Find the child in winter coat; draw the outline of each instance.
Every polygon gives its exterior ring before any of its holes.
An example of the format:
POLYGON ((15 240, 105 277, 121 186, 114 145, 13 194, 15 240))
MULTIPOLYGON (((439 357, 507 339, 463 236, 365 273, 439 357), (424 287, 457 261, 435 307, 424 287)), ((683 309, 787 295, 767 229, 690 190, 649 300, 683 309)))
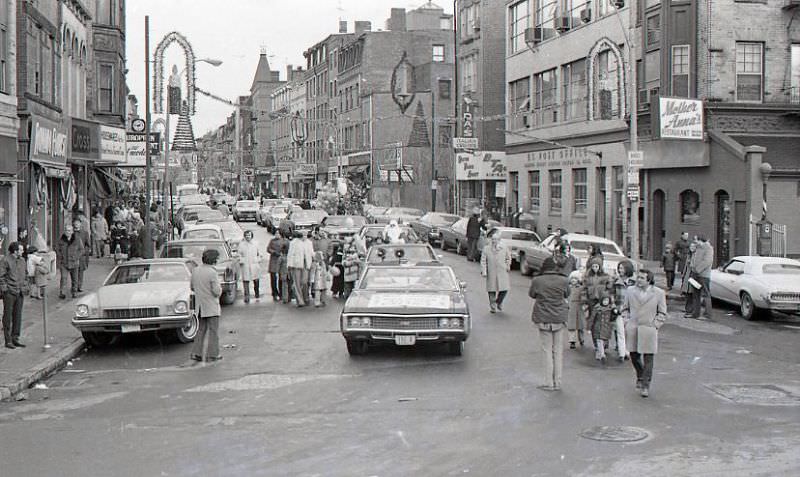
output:
POLYGON ((570 290, 569 301, 569 307, 567 325, 568 329, 570 349, 576 349, 576 338, 583 348, 584 344, 585 314, 583 306, 585 298, 583 294, 583 284, 580 271, 574 271, 569 274, 569 286, 570 290))
POLYGON ((326 306, 326 302, 325 295, 329 285, 328 275, 329 271, 325 258, 325 254, 321 251, 317 251, 314 255, 309 275, 310 279, 310 287, 314 293, 314 303, 315 307, 326 306))
POLYGON ((342 263, 344 270, 344 289, 343 293, 345 298, 349 297, 350 293, 353 289, 361 271, 361 261, 356 248, 352 241, 345 244, 343 252, 344 258, 342 263))
POLYGON ((599 300, 592 309, 589 320, 589 325, 595 344, 595 358, 604 365, 606 364, 606 355, 605 351, 614 329, 614 322, 618 314, 618 310, 615 306, 610 293, 603 292, 599 300))
POLYGON ((671 243, 667 241, 662 258, 662 266, 665 272, 667 288, 668 291, 672 290, 674 284, 676 264, 676 256, 671 243))

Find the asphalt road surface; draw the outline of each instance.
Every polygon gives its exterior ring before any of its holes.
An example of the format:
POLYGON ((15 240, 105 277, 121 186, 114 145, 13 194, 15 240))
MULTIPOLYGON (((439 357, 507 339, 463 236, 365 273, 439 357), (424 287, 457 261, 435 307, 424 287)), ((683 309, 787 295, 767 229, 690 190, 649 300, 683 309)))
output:
MULTIPOLYGON (((541 360, 536 332, 530 321, 529 279, 513 271, 512 288, 503 313, 489 314, 478 266, 448 252, 443 258, 467 284, 474 328, 462 357, 448 357, 441 348, 380 349, 352 359, 339 332, 338 316, 343 303, 335 301, 322 310, 274 304, 269 297, 224 308, 221 328, 222 362, 185 368, 191 346, 160 342, 156 337, 127 337, 110 349, 90 350, 43 384, 47 389, 30 389, 24 401, 0 404, 0 476, 284 476, 474 476, 800 475, 800 348, 800 321, 791 317, 748 323, 731 309, 716 309, 711 322, 683 319, 677 303, 670 303, 672 315, 662 330, 650 398, 642 399, 635 390, 631 364, 611 362, 605 370, 595 362, 591 349, 565 350, 563 391, 539 391, 541 360)), ((246 224, 265 248, 269 236, 255 224, 246 224)))

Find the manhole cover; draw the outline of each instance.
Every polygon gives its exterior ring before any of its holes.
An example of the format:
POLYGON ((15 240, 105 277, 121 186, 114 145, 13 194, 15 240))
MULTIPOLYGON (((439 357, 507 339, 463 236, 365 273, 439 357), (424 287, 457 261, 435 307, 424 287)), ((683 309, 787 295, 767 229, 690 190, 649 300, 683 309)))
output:
POLYGON ((580 433, 580 436, 585 438, 599 441, 618 442, 634 442, 643 440, 650 436, 646 430, 637 427, 617 426, 597 426, 585 430, 580 433))
POLYGON ((766 405, 785 406, 800 405, 800 397, 778 386, 769 384, 715 384, 707 386, 715 393, 731 401, 739 404, 766 405))

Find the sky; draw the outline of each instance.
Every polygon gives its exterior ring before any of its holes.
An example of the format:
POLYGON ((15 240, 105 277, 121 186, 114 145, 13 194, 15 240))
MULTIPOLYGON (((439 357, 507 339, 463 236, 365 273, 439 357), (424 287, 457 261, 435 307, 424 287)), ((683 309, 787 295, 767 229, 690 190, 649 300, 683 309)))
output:
MULTIPOLYGON (((281 72, 281 80, 285 80, 286 64, 305 67, 303 51, 338 30, 338 20, 348 20, 348 31, 352 33, 354 20, 372 21, 372 30, 383 29, 392 7, 413 9, 425 4, 427 0, 225 0, 127 0, 126 12, 127 81, 132 94, 138 96, 140 117, 145 115, 145 16, 149 14, 151 55, 161 40, 172 31, 177 31, 187 38, 197 58, 209 58, 223 61, 218 68, 206 63, 196 64, 196 83, 198 87, 232 101, 242 95, 248 95, 262 48, 266 50, 271 68, 281 72)), ((197 93, 196 114, 192 118, 195 136, 199 137, 223 124, 234 108, 197 93)), ((181 72, 186 63, 182 48, 173 42, 164 54, 164 71, 167 78, 174 63, 181 72)), ((454 3, 450 0, 434 1, 447 13, 452 13, 454 3)), ((171 130, 178 120, 173 117, 171 130)), ((152 121, 162 116, 153 114, 152 121)), ((151 66, 151 97, 153 70, 151 66)))

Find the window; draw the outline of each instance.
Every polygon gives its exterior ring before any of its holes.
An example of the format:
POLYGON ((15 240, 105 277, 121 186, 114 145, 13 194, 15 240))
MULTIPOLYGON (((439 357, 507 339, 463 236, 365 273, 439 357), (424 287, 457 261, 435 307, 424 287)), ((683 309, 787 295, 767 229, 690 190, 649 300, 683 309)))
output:
POLYGON ((619 70, 620 66, 617 58, 610 50, 606 50, 597 56, 593 81, 595 86, 594 109, 594 119, 601 119, 605 120, 619 117, 621 103, 619 75, 619 70))
POLYGON ((546 40, 555 36, 556 32, 555 28, 556 14, 558 10, 558 0, 540 0, 535 4, 534 17, 534 28, 540 29, 542 39, 546 40))
POLYGON ((740 101, 761 102, 763 97, 763 43, 741 42, 736 42, 736 100, 740 101))
POLYGON ((530 5, 528 0, 524 0, 509 7, 509 32, 508 36, 509 40, 509 54, 512 54, 525 48, 525 29, 530 27, 530 5))
MULTIPOLYGON (((597 0, 596 5, 597 3, 597 14, 598 18, 611 14, 615 12, 615 8, 613 5, 611 0, 597 0)), ((637 10, 641 10, 638 7, 637 10)), ((629 0, 627 1, 633 1, 629 0)))
POLYGON ((556 102, 557 85, 556 78, 556 70, 553 69, 534 75, 534 112, 533 117, 535 126, 540 126, 554 123, 558 120, 557 115, 558 106, 556 102))
POLYGON ((510 172, 509 176, 511 184, 511 195, 509 203, 509 207, 513 207, 514 211, 518 208, 519 186, 519 172, 510 172))
POLYGON ((463 92, 476 92, 476 56, 472 55, 463 59, 462 64, 462 76, 463 92))
POLYGON ((658 48, 661 36, 660 23, 660 14, 654 14, 647 17, 646 24, 646 31, 645 35, 646 45, 647 48, 658 48))
POLYGON ((530 203, 530 210, 537 212, 540 210, 541 196, 540 171, 529 171, 528 174, 529 191, 530 203))
MULTIPOLYGON (((476 27, 480 21, 480 3, 474 3, 460 11, 460 22, 459 20, 461 35, 462 38, 471 36, 475 34, 477 29, 476 27)), ((449 30, 449 24, 447 28, 449 30)))
POLYGON ((790 102, 795 104, 800 103, 800 44, 791 44, 791 77, 790 84, 791 88, 790 93, 790 102))
POLYGON ((549 197, 550 201, 549 213, 561 214, 562 210, 562 171, 558 169, 549 171, 549 189, 550 193, 549 197))
POLYGON ((439 95, 439 99, 450 99, 452 95, 451 92, 451 79, 439 79, 438 82, 439 95))
POLYGON ((586 73, 585 59, 584 59, 562 66, 562 82, 563 86, 562 103, 562 112, 564 120, 585 119, 587 106, 586 73))
POLYGON ((686 190, 680 193, 681 222, 684 224, 699 224, 700 217, 699 214, 699 194, 692 190, 686 190))
POLYGON ((99 96, 98 101, 98 110, 101 112, 113 112, 113 66, 108 64, 99 64, 98 81, 98 92, 99 96))
POLYGON ((689 97, 689 45, 674 45, 672 49, 672 95, 679 97, 689 97))
POLYGON ((508 127, 512 130, 520 129, 524 127, 530 127, 527 123, 527 117, 530 110, 530 77, 523 78, 509 83, 509 98, 510 102, 509 106, 508 127))
POLYGON ((573 213, 578 214, 586 214, 588 201, 587 186, 587 168, 581 168, 579 169, 573 169, 572 173, 573 191, 573 213))
POLYGON ((562 0, 562 11, 561 16, 566 18, 568 23, 569 28, 575 28, 583 24, 581 16, 582 12, 591 8, 591 0, 562 0))
POLYGON ((435 44, 432 48, 432 62, 445 62, 445 45, 435 44))

